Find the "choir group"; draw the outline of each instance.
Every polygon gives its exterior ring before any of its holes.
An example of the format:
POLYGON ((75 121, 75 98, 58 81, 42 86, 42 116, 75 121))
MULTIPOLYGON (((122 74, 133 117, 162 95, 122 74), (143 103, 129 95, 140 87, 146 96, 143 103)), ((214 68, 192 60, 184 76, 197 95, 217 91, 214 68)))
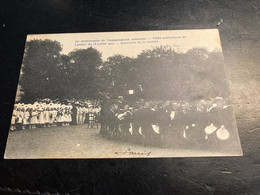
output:
POLYGON ((89 124, 93 128, 94 123, 97 122, 100 110, 101 109, 97 102, 89 101, 80 102, 76 101, 74 102, 66 103, 47 101, 37 101, 31 104, 18 103, 14 105, 13 115, 12 116, 10 130, 15 131, 13 130, 31 129, 47 127, 58 126, 65 126, 83 124, 89 124))

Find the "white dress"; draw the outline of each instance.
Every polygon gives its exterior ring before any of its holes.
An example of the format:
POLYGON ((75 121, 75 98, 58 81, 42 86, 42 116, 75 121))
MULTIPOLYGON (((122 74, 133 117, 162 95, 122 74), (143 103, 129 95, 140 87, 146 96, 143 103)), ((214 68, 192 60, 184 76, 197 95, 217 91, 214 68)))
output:
POLYGON ((56 122, 60 122, 58 123, 62 122, 62 113, 63 115, 62 110, 60 110, 58 111, 57 112, 56 122))
POLYGON ((64 115, 63 119, 64 117, 63 122, 68 122, 69 121, 69 117, 68 112, 66 109, 63 113, 64 113, 64 115))
POLYGON ((65 110, 63 109, 62 111, 61 122, 67 122, 67 119, 65 110))
POLYGON ((15 123, 21 124, 23 121, 23 111, 17 111, 17 122, 15 123))
POLYGON ((57 115, 58 111, 57 110, 53 110, 52 113, 52 119, 53 123, 57 122, 57 115))
POLYGON ((50 123, 50 111, 46 110, 44 112, 44 116, 45 122, 46 124, 50 123))
POLYGON ((54 110, 50 110, 49 113, 49 123, 52 124, 53 124, 54 120, 55 120, 54 115, 54 110))
POLYGON ((44 113, 44 111, 40 111, 39 116, 39 124, 45 124, 44 113))
POLYGON ((14 109, 11 121, 11 125, 15 125, 16 121, 16 119, 17 111, 15 110, 14 109))
POLYGON ((23 111, 23 124, 26 125, 30 124, 29 120, 30 118, 30 112, 29 111, 25 111, 24 113, 23 111))
POLYGON ((34 125, 39 123, 38 120, 37 116, 38 118, 38 112, 36 111, 32 111, 30 120, 30 124, 34 125))
POLYGON ((69 115, 68 122, 72 122, 72 114, 71 110, 69 110, 69 114, 67 115, 69 115))

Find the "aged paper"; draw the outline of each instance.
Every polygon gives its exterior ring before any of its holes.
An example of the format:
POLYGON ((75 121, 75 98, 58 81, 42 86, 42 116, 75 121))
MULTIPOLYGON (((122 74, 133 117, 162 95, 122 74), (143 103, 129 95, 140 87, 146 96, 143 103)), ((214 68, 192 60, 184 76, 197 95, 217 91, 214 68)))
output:
POLYGON ((139 158, 226 156, 241 156, 242 152, 232 106, 225 69, 218 29, 204 29, 199 30, 136 31, 130 32, 112 32, 28 35, 26 43, 24 56, 5 155, 5 159, 73 158, 139 158))

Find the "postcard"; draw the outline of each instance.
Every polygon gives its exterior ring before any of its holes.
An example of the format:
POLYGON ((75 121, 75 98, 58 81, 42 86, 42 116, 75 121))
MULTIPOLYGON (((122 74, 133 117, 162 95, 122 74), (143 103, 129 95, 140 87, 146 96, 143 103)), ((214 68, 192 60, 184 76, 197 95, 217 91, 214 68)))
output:
POLYGON ((112 32, 57 34, 34 34, 27 37, 16 97, 5 154, 5 159, 102 158, 152 158, 228 156, 242 156, 242 151, 230 96, 228 79, 226 74, 219 33, 217 29, 201 29, 199 30, 172 30, 150 31, 112 32))

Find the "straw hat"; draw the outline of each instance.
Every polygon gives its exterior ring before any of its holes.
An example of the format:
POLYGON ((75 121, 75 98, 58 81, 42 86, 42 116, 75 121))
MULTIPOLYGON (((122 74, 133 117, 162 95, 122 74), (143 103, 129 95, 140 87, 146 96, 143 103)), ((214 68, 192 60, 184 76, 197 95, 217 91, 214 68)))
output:
POLYGON ((221 140, 226 140, 230 137, 230 133, 229 132, 225 127, 223 124, 217 131, 216 134, 217 134, 217 138, 221 140))

